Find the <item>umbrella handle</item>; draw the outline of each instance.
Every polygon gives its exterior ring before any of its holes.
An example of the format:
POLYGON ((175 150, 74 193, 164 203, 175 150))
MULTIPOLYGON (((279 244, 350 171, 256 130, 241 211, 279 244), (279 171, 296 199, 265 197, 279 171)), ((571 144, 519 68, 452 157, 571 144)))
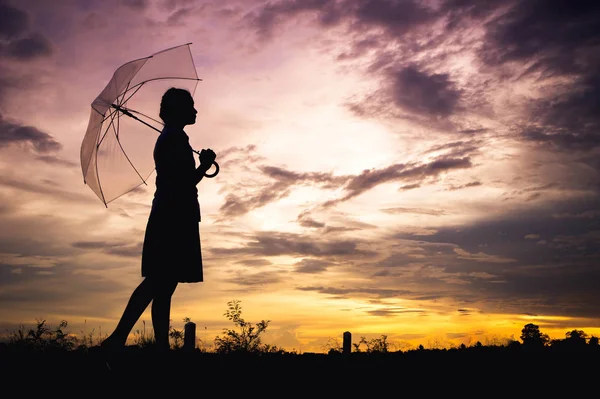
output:
POLYGON ((205 174, 204 176, 208 178, 212 178, 216 176, 219 173, 220 169, 219 164, 215 161, 213 161, 213 165, 215 166, 216 170, 211 174, 209 174, 205 172, 205 174))

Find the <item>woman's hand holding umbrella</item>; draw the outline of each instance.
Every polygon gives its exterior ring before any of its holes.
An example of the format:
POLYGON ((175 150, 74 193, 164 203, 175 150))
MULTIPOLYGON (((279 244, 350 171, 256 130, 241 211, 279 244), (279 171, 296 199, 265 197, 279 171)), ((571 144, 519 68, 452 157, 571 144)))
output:
POLYGON ((199 155, 199 159, 201 167, 205 170, 205 176, 210 178, 216 176, 219 172, 219 166, 217 162, 215 162, 216 156, 215 152, 209 148, 207 149, 202 149, 199 155), (214 163, 216 170, 211 174, 206 173, 214 163))

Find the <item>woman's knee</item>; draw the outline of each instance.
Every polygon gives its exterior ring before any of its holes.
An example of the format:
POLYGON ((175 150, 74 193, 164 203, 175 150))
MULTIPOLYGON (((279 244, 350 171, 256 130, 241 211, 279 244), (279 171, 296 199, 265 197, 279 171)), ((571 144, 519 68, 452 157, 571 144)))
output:
POLYGON ((160 278, 153 278, 149 279, 147 278, 148 283, 152 286, 155 296, 171 296, 177 288, 178 282, 176 281, 171 281, 160 278))

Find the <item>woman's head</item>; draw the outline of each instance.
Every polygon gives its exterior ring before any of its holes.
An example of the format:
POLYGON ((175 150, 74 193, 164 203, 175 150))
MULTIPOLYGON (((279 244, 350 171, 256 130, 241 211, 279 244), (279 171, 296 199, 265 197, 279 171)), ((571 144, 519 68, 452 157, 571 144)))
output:
POLYGON ((172 125, 178 125, 183 126, 193 124, 195 123, 197 111, 194 107, 194 101, 191 93, 187 90, 173 87, 167 90, 162 96, 159 115, 165 124, 172 125))

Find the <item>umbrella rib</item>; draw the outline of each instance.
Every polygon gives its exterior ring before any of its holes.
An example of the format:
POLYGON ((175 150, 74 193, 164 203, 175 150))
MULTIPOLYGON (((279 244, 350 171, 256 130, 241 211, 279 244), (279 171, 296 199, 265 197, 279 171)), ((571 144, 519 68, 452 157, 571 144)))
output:
MULTIPOLYGON (((147 184, 145 180, 141 175, 137 169, 133 164, 121 144, 120 139, 118 134, 118 130, 117 129, 116 138, 117 142, 123 154, 135 172, 144 184, 147 184)), ((119 121, 121 116, 120 116, 117 111, 118 116, 117 117, 117 121, 119 121)), ((127 89, 123 92, 125 93, 129 90, 126 88, 127 89)), ((119 105, 124 103, 125 102, 121 102, 119 105)))
MULTIPOLYGON (((108 131, 112 128, 115 132, 115 136, 116 134, 116 130, 114 124, 114 113, 111 113, 111 120, 107 127, 105 132, 101 139, 98 143, 96 149, 96 157, 99 148, 102 142, 108 133, 108 131)), ((102 199, 106 208, 108 203, 105 196, 99 176, 100 176, 100 172, 98 168, 98 162, 95 163, 97 182, 98 180, 98 188, 99 188, 102 199)))
MULTIPOLYGON (((88 171, 93 158, 91 155, 90 157, 87 164, 85 168, 84 177, 84 183, 87 184, 86 182, 87 176, 87 171, 88 171)), ((100 123, 100 128, 98 128, 98 132, 96 136, 96 141, 98 140, 98 136, 100 136, 101 129, 101 125, 104 121, 104 118, 101 124, 100 123)), ((100 114, 102 114, 101 113, 92 107, 93 110, 100 114)))
MULTIPOLYGON (((157 81, 162 80, 176 80, 197 81, 202 81, 202 79, 196 77, 196 78, 179 77, 175 76, 165 76, 167 77, 162 77, 149 79, 138 83, 134 86, 129 87, 124 90, 123 95, 128 91, 136 89, 135 90, 137 91, 143 85, 149 82, 157 81)), ((131 96, 127 99, 122 103, 125 103, 132 97, 131 96)), ((131 95, 135 94, 135 92, 131 95)))
MULTIPOLYGON (((100 139, 97 144, 97 147, 99 147, 108 133, 108 132, 112 126, 113 127, 114 120, 114 116, 116 112, 117 111, 110 111, 106 118, 104 118, 103 122, 110 118, 111 120, 106 128, 105 132, 104 133, 100 139)), ((116 136, 116 132, 115 130, 115 134, 116 136)))

